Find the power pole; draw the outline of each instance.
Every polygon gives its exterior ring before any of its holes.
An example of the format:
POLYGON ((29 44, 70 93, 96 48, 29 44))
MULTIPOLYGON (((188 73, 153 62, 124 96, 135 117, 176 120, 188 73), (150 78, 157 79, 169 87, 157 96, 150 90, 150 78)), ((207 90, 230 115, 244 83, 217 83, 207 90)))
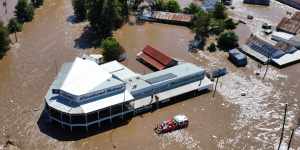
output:
POLYGON ((219 78, 220 77, 217 77, 216 84, 214 89, 213 96, 214 98, 216 90, 219 78))
POLYGON ((284 115, 284 119, 283 123, 282 128, 280 139, 278 147, 278 150, 280 150, 280 147, 283 139, 284 133, 285 124, 286 118, 287 109, 288 105, 286 103, 285 105, 285 110, 284 115))
POLYGON ((269 67, 270 60, 270 56, 269 55, 267 62, 267 64, 266 69, 264 74, 263 79, 264 80, 268 71, 269 67))
POLYGON ((292 133, 291 133, 289 141, 287 150, 289 150, 291 145, 293 136, 294 134, 295 128, 293 128, 292 131, 292 133))

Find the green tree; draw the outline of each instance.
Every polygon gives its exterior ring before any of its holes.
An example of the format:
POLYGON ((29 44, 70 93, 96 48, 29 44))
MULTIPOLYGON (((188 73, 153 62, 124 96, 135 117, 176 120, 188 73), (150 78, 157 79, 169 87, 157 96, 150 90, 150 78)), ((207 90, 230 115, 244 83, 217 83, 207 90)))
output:
POLYGON ((219 19, 223 19, 227 18, 226 8, 222 2, 217 2, 215 6, 215 8, 213 12, 213 14, 214 18, 219 19))
POLYGON ((224 21, 220 19, 216 20, 218 19, 210 19, 209 24, 209 31, 213 34, 218 35, 224 31, 225 29, 224 21))
POLYGON ((86 19, 87 15, 87 7, 86 0, 72 0, 72 4, 74 11, 74 13, 78 21, 81 21, 86 19))
POLYGON ((176 0, 168 0, 165 6, 165 10, 169 12, 173 12, 176 13, 181 11, 180 6, 176 0))
POLYGON ((238 45, 238 36, 232 31, 226 31, 222 33, 221 32, 220 38, 219 36, 217 43, 218 41, 218 47, 223 50, 227 51, 231 49, 236 48, 238 45))
POLYGON ((207 13, 203 12, 198 12, 195 16, 192 23, 192 28, 193 30, 196 34, 196 38, 202 39, 208 36, 209 17, 209 15, 207 13))
POLYGON ((155 0, 153 8, 158 11, 164 11, 166 6, 164 5, 166 5, 165 0, 155 0))
POLYGON ((216 51, 216 47, 215 43, 211 43, 208 47, 207 49, 211 52, 215 52, 216 51))
POLYGON ((125 17, 126 16, 122 14, 122 7, 121 3, 117 0, 90 0, 88 6, 88 19, 92 28, 100 37, 100 38, 104 38, 109 36, 111 35, 113 30, 120 26, 123 22, 125 17))
POLYGON ((10 19, 9 23, 7 29, 8 27, 8 31, 11 33, 14 33, 15 35, 16 42, 18 42, 17 33, 18 32, 22 31, 22 24, 18 22, 19 21, 15 18, 11 18, 13 19, 10 19))
POLYGON ((35 8, 37 8, 43 5, 44 1, 45 0, 31 0, 31 2, 35 8))
POLYGON ((0 22, 0 55, 1 57, 4 56, 5 52, 10 48, 9 43, 10 43, 9 34, 7 28, 4 27, 3 23, 0 22))
POLYGON ((27 0, 19 0, 15 8, 15 15, 20 23, 29 22, 27 21, 32 21, 34 16, 34 8, 32 4, 29 4, 27 0))
POLYGON ((235 29, 237 25, 233 20, 234 19, 229 18, 224 21, 224 25, 225 29, 227 29, 231 30, 235 29))
POLYGON ((204 12, 203 11, 200 7, 193 3, 190 3, 188 7, 184 8, 184 13, 191 14, 196 14, 200 12, 204 12))
POLYGON ((111 37, 107 37, 107 38, 103 40, 101 46, 103 49, 103 54, 102 52, 104 59, 104 61, 109 62, 109 61, 118 60, 120 56, 124 51, 122 47, 120 45, 115 38, 111 37))

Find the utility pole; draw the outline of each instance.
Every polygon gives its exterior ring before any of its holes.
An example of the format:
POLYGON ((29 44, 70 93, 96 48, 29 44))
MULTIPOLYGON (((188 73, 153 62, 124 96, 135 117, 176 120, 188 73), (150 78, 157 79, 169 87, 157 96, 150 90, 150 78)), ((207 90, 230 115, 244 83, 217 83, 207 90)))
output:
POLYGON ((214 89, 213 96, 214 98, 215 94, 216 91, 219 78, 218 76, 217 78, 215 88, 214 89))
POLYGON ((291 133, 289 141, 287 150, 289 150, 291 145, 293 136, 294 134, 295 128, 293 128, 292 131, 292 133, 291 133))
POLYGON ((264 74, 263 79, 264 80, 268 71, 269 67, 270 60, 270 56, 268 56, 267 64, 266 69, 264 74))
POLYGON ((284 115, 284 119, 283 123, 282 128, 280 139, 278 147, 278 150, 280 150, 280 148, 283 138, 285 125, 286 117, 287 109, 288 105, 286 103, 285 106, 285 110, 284 115))

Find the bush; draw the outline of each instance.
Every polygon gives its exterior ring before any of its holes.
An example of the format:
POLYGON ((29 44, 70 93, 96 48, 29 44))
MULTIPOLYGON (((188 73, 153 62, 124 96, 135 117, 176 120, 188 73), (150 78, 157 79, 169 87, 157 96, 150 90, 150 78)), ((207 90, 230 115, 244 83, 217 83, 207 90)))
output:
POLYGON ((21 32, 22 30, 22 24, 18 22, 19 21, 15 18, 11 18, 13 19, 10 19, 9 23, 7 28, 8 28, 9 33, 21 32))
POLYGON ((10 43, 9 34, 7 28, 4 27, 2 22, 1 24, 0 22, 0 56, 2 57, 9 48, 10 48, 9 43, 10 43))
POLYGON ((216 51, 216 47, 215 43, 211 43, 208 47, 207 49, 211 52, 215 52, 216 51))
POLYGON ((218 39, 218 47, 223 50, 227 51, 231 49, 236 48, 238 45, 238 37, 234 32, 230 31, 224 31, 226 32, 221 33, 220 37, 218 39))
POLYGON ((103 49, 103 54, 102 52, 104 59, 104 61, 109 62, 109 61, 118 60, 120 57, 122 53, 123 55, 124 50, 123 49, 120 45, 115 38, 111 37, 109 37, 105 39, 102 42, 101 46, 103 49))
POLYGON ((87 8, 86 1, 84 0, 72 0, 72 3, 74 11, 75 17, 76 15, 77 20, 81 21, 86 19, 87 17, 87 8))
POLYGON ((16 9, 15 11, 15 15, 20 23, 29 22, 27 21, 32 21, 34 16, 34 8, 32 4, 29 4, 27 0, 19 0, 15 8, 16 9))

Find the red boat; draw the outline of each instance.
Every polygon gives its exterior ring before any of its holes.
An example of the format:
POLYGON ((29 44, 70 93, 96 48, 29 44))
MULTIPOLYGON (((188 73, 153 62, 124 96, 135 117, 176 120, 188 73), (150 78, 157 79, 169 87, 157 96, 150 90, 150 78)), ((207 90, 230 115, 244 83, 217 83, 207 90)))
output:
POLYGON ((172 118, 173 119, 169 119, 165 121, 164 121, 160 124, 157 125, 154 129, 154 130, 157 134, 161 134, 174 131, 180 129, 187 128, 189 123, 188 118, 184 115, 177 115, 172 118))

